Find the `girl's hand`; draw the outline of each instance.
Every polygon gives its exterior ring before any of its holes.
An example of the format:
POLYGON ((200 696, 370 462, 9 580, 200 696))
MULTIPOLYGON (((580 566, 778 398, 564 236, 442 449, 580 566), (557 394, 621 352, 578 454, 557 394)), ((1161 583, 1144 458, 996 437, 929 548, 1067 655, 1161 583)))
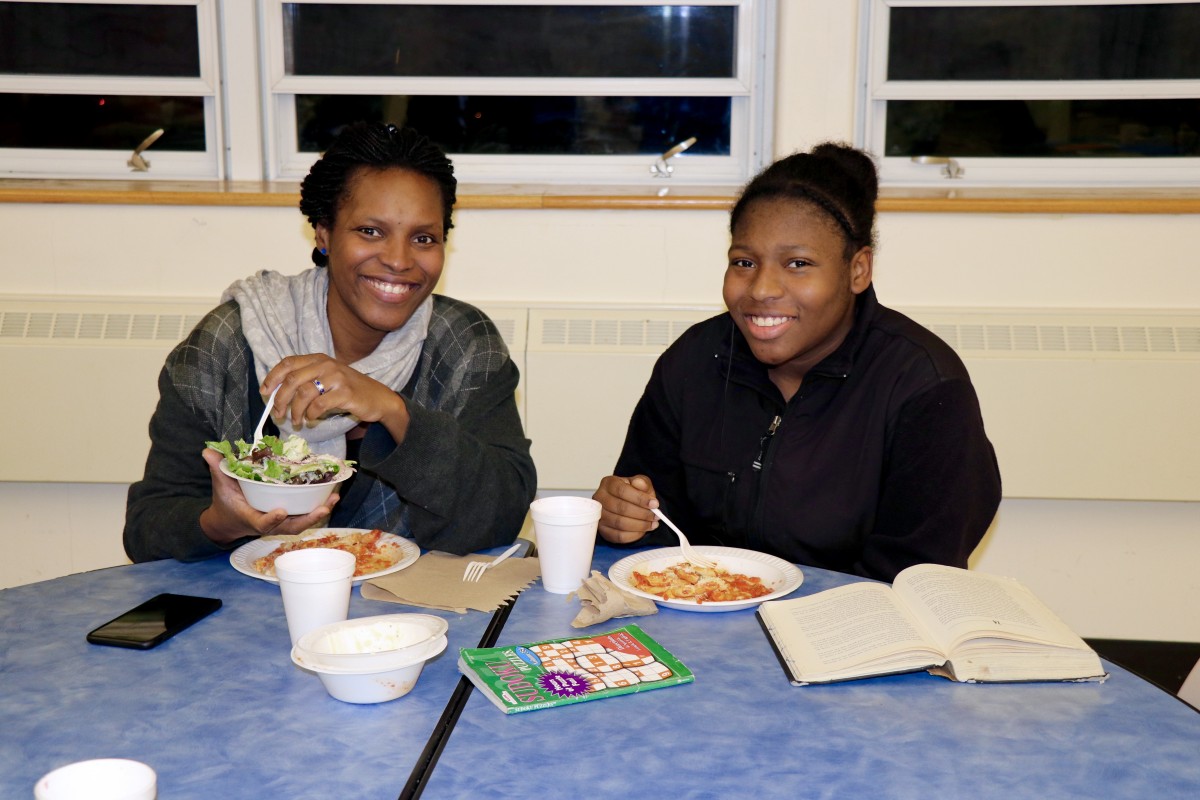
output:
POLYGON ((280 418, 285 412, 295 428, 300 429, 306 422, 314 422, 331 413, 347 413, 366 423, 381 422, 399 445, 405 437, 410 419, 404 399, 389 387, 324 354, 310 354, 284 358, 270 370, 260 387, 260 393, 267 398, 277 385, 281 386, 271 413, 273 417, 280 418))
POLYGON ((606 476, 592 497, 602 504, 602 512, 597 531, 602 538, 610 542, 622 544, 634 542, 642 538, 649 531, 658 527, 658 520, 650 510, 659 506, 651 481, 646 475, 637 475, 632 477, 606 476))
POLYGON ((200 515, 200 526, 207 537, 220 544, 227 544, 248 536, 261 536, 271 534, 297 534, 317 525, 330 514, 339 497, 336 491, 320 506, 309 514, 289 516, 283 508, 261 513, 248 504, 237 480, 226 475, 219 468, 225 456, 210 448, 205 448, 202 455, 209 467, 212 483, 212 503, 200 515))

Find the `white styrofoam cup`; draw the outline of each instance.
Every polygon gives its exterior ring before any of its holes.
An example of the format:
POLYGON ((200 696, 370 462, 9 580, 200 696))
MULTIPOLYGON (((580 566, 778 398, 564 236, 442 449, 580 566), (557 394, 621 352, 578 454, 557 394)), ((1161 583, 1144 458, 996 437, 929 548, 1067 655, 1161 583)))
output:
POLYGON ((51 771, 38 780, 34 788, 34 797, 38 800, 155 800, 157 793, 157 776, 152 768, 140 761, 118 758, 105 758, 75 762, 51 771))
POLYGON ((356 557, 351 552, 325 548, 310 548, 285 553, 275 560, 275 574, 280 586, 291 641, 293 645, 308 631, 330 623, 347 620, 350 595, 356 563, 356 557))
POLYGON ((578 589, 590 574, 597 527, 601 512, 601 503, 589 498, 565 495, 545 497, 534 501, 530 508, 532 516, 543 585, 546 591, 557 594, 567 594, 578 589))

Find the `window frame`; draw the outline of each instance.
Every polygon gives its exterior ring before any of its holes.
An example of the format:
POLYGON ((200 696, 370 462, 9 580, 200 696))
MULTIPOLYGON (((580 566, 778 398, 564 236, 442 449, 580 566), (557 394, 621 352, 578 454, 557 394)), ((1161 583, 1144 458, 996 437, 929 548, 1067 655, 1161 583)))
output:
POLYGON ((860 0, 859 114, 855 134, 857 144, 878 156, 881 185, 903 187, 982 187, 1193 186, 1200 182, 1200 158, 990 158, 963 156, 953 158, 964 174, 950 179, 941 163, 918 164, 909 157, 884 156, 888 100, 936 100, 943 99, 994 100, 1183 99, 1200 98, 1200 80, 1049 81, 891 81, 887 80, 888 26, 891 7, 977 7, 1196 4, 1194 0, 860 0))
MULTIPOLYGON (((296 150, 294 97, 301 94, 424 95, 667 96, 715 95, 731 97, 730 156, 683 155, 671 161, 675 171, 669 179, 657 178, 650 171, 654 156, 564 156, 451 154, 460 181, 471 183, 641 185, 665 187, 672 185, 739 185, 771 159, 772 118, 776 0, 567 0, 472 0, 472 5, 706 5, 738 8, 735 75, 725 79, 623 79, 287 76, 284 71, 283 6, 289 3, 326 3, 330 0, 259 0, 263 22, 264 96, 268 179, 293 180, 303 177, 317 155, 296 150)), ((362 4, 410 5, 427 4, 430 0, 354 0, 362 4)))
MULTIPOLYGON (((177 78, 143 78, 119 76, 31 75, 0 75, 0 90, 6 93, 163 96, 202 97, 204 105, 206 150, 202 152, 185 152, 148 149, 144 155, 151 168, 143 172, 133 171, 126 162, 139 142, 131 142, 128 150, 15 148, 0 148, 0 176, 25 178, 64 178, 150 180, 208 179, 224 177, 223 153, 225 146, 222 106, 221 54, 219 44, 218 0, 68 0, 74 4, 157 6, 192 6, 196 8, 200 71, 199 77, 177 78)), ((61 3, 65 0, 0 0, 0 2, 61 3)))

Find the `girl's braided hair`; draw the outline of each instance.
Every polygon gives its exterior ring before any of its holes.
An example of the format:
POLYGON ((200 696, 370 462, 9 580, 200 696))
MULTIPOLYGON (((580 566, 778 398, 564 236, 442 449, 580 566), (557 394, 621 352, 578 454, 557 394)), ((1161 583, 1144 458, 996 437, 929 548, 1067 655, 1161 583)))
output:
MULTIPOLYGON (((411 128, 378 122, 357 122, 346 127, 310 170, 301 185, 299 208, 315 228, 319 224, 331 227, 339 209, 352 190, 355 177, 360 170, 404 169, 427 177, 438 185, 442 198, 444 231, 447 235, 452 226, 452 212, 456 199, 457 180, 454 176, 452 163, 442 150, 428 138, 411 128)), ((328 257, 315 248, 311 257, 317 266, 328 266, 328 257)))
POLYGON ((762 171, 746 186, 731 212, 730 229, 735 229, 742 215, 750 204, 758 200, 772 198, 790 199, 808 203, 824 212, 845 236, 847 260, 862 247, 874 246, 875 240, 875 204, 878 193, 878 177, 875 165, 871 157, 862 151, 844 144, 828 142, 816 146, 810 153, 797 153, 779 160, 762 171))

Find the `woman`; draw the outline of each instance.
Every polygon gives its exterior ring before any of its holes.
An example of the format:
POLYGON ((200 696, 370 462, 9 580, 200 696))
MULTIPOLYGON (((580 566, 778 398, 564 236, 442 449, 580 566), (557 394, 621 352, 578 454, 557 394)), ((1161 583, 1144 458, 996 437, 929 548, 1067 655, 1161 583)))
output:
POLYGON ((134 562, 167 557, 191 561, 227 551, 257 535, 298 533, 326 520, 333 527, 377 528, 412 537, 422 547, 461 554, 514 540, 536 487, 535 472, 513 398, 519 375, 495 326, 482 312, 466 304, 432 293, 442 271, 457 183, 450 162, 435 145, 412 130, 362 122, 349 127, 314 165, 302 185, 300 206, 315 230, 314 268, 292 277, 266 271, 230 286, 222 301, 170 355, 159 379, 160 401, 149 425, 152 443, 144 478, 129 489, 124 544, 134 562), (282 435, 302 434, 315 452, 345 455, 357 462, 357 473, 325 505, 306 515, 290 517, 281 509, 263 513, 248 507, 237 483, 219 471, 220 453, 203 447, 206 441, 250 439, 268 396, 279 385, 271 413, 282 435))
POLYGON ((775 163, 750 182, 731 212, 731 246, 723 293, 728 312, 692 327, 662 355, 635 410, 614 475, 604 478, 594 496, 603 506, 599 535, 613 543, 673 544, 674 534, 659 528, 650 508, 660 507, 696 544, 720 544, 769 552, 791 561, 890 581, 899 570, 916 563, 933 562, 963 567, 993 518, 1000 500, 1000 477, 967 370, 953 351, 929 331, 877 302, 872 284, 877 173, 868 155, 843 145, 825 144, 775 163))

